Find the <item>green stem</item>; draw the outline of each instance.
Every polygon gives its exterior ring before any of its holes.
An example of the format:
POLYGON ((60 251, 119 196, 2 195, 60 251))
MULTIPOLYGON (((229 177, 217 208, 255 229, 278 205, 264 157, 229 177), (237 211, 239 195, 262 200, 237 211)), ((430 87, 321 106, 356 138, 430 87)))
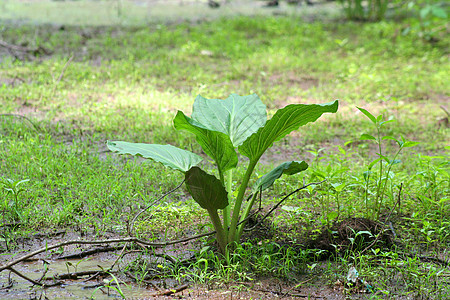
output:
MULTIPOLYGON (((241 222, 247 218, 253 206, 255 201, 258 194, 258 192, 255 192, 252 197, 250 201, 248 203, 240 219, 240 223, 241 222)), ((246 222, 244 222, 240 224, 238 228, 236 237, 238 241, 242 235, 244 227, 246 222)))
POLYGON ((226 235, 228 235, 228 229, 230 221, 230 208, 232 197, 232 183, 233 173, 233 169, 231 169, 227 171, 226 177, 226 189, 228 193, 228 197, 229 205, 223 209, 223 224, 224 230, 226 235))
POLYGON ((336 219, 337 220, 339 219, 340 215, 340 205, 339 196, 339 192, 336 193, 337 210, 338 215, 336 219))
MULTIPOLYGON (((381 205, 382 199, 385 193, 385 191, 387 184, 389 173, 391 169, 393 164, 392 164, 403 148, 401 146, 400 148, 397 152, 392 160, 389 165, 389 167, 387 170, 386 177, 384 181, 384 185, 380 195, 381 197, 377 211, 377 218, 378 220, 379 212, 381 209, 381 205)), ((382 184, 380 181, 380 185, 382 184)))
POLYGON ((377 121, 377 128, 378 142, 380 158, 379 179, 377 186, 377 189, 375 201, 375 209, 374 216, 375 214, 375 219, 378 219, 379 212, 378 211, 380 192, 382 178, 383 168, 383 158, 381 157, 382 153, 381 141, 380 126, 377 121))
POLYGON ((208 210, 209 215, 214 227, 216 231, 216 235, 219 246, 222 253, 223 254, 225 254, 227 243, 227 237, 226 235, 219 216, 217 212, 217 210, 211 209, 212 210, 208 210))
POLYGON ((254 169, 259 159, 259 158, 252 161, 250 161, 249 165, 245 174, 243 178, 243 180, 240 186, 239 191, 233 211, 233 213, 231 221, 230 230, 228 236, 228 242, 230 243, 236 241, 237 243, 237 235, 235 236, 237 228, 237 224, 239 219, 240 211, 247 186, 254 169))
MULTIPOLYGON (((365 193, 365 198, 366 214, 367 218, 371 217, 370 216, 369 208, 368 203, 368 193, 370 177, 370 173, 369 173, 368 173, 366 182, 365 193)), ((370 172, 370 170, 368 171, 370 172)))

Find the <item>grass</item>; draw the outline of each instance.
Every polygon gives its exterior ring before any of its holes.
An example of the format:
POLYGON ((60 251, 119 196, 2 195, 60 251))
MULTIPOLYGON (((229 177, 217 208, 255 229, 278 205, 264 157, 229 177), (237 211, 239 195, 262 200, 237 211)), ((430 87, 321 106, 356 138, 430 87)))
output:
MULTIPOLYGON (((301 18, 291 16, 237 17, 197 23, 103 26, 3 25, 1 38, 10 43, 50 49, 54 54, 31 60, 18 60, 2 52, 0 58, 0 114, 25 114, 38 128, 26 120, 12 116, 0 116, 0 178, 5 182, 0 190, 1 231, 2 251, 11 252, 20 248, 19 237, 54 228, 73 228, 77 231, 101 234, 106 232, 125 233, 128 220, 160 195, 176 186, 182 179, 181 174, 166 170, 157 164, 130 157, 118 157, 107 152, 105 144, 107 139, 154 143, 168 143, 201 153, 191 137, 173 130, 171 122, 178 108, 188 114, 196 94, 212 98, 226 98, 230 93, 247 94, 256 92, 271 110, 292 103, 318 103, 340 98, 342 105, 338 113, 299 131, 278 143, 275 149, 263 158, 265 163, 258 170, 260 176, 282 160, 308 160, 310 167, 306 174, 283 179, 263 198, 263 206, 271 206, 284 194, 298 187, 299 183, 328 178, 326 183, 290 199, 270 220, 277 233, 272 239, 244 243, 225 266, 219 263, 210 249, 196 252, 202 262, 169 275, 181 281, 189 279, 204 284, 234 284, 261 276, 288 277, 300 280, 306 276, 330 286, 345 279, 349 263, 354 264, 363 278, 380 290, 372 298, 402 296, 427 297, 444 300, 450 293, 448 273, 442 264, 420 260, 421 255, 448 260, 450 225, 448 143, 448 128, 438 126, 437 119, 446 116, 438 107, 448 102, 448 36, 433 45, 414 36, 400 34, 405 22, 355 23, 304 22, 301 18), (376 157, 376 148, 366 141, 357 140, 362 133, 374 133, 370 123, 355 109, 356 105, 377 113, 395 117, 396 122, 385 126, 385 133, 397 137, 403 135, 422 144, 401 154, 402 164, 394 166, 381 213, 385 217, 396 201, 399 185, 403 182, 402 203, 395 209, 391 220, 402 246, 391 249, 377 246, 364 253, 353 250, 322 263, 312 254, 280 246, 276 242, 289 240, 300 243, 337 220, 370 215, 364 200, 363 175, 369 162, 376 157), (16 187, 17 200, 9 190, 8 179, 15 181, 29 179, 16 187), (5 226, 15 223, 21 227, 5 226)), ((152 209, 135 225, 139 233, 156 239, 181 237, 187 233, 208 231, 206 214, 180 189, 152 209)), ((395 144, 387 141, 383 146, 388 153, 395 151, 395 144)), ((356 290, 344 285, 341 289, 353 295, 356 290)))
POLYGON ((275 10, 264 8, 262 4, 251 0, 234 0, 222 5, 220 9, 210 9, 207 4, 207 0, 191 1, 187 0, 177 1, 153 1, 149 0, 135 1, 124 0, 90 1, 53 1, 47 0, 31 1, 4 0, 1 5, 2 18, 9 22, 46 23, 75 25, 98 26, 107 25, 144 26, 150 23, 162 22, 197 21, 213 20, 222 17, 233 17, 237 15, 245 16, 278 14, 283 15, 294 15, 309 16, 313 15, 315 19, 325 18, 339 14, 334 3, 316 7, 289 7, 283 3, 275 10))

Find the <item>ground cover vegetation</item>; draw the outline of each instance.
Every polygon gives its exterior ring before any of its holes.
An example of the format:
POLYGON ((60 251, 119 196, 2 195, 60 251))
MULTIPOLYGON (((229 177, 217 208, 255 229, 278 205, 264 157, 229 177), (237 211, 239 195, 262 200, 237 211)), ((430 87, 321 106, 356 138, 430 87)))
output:
MULTIPOLYGON (((432 27, 414 27, 412 22, 398 20, 373 23, 352 23, 334 19, 311 22, 296 16, 237 17, 193 23, 189 21, 127 26, 50 25, 2 24, 1 40, 18 48, 2 47, 0 77, 0 259, 1 297, 14 291, 14 283, 8 280, 8 269, 17 271, 18 259, 43 246, 42 259, 57 260, 103 241, 116 251, 105 268, 86 275, 109 278, 87 296, 102 297, 100 289, 125 298, 130 291, 123 283, 154 289, 158 295, 181 294, 197 298, 238 296, 246 298, 319 296, 330 299, 352 298, 447 299, 450 294, 449 275, 450 221, 448 142, 448 37, 437 31, 419 35, 428 29, 446 25, 441 18, 432 19, 432 27), (240 96, 258 94, 260 101, 251 112, 271 120, 292 104, 296 107, 311 107, 339 99, 339 110, 273 139, 274 146, 252 160, 242 143, 269 120, 250 129, 249 136, 227 145, 243 154, 224 162, 198 139, 205 131, 223 137, 231 134, 214 131, 194 104, 225 98, 234 93, 240 96), (106 140, 154 144, 171 144, 203 160, 196 169, 170 170, 156 162, 132 156, 114 154, 108 149, 106 140), (230 212, 219 216, 226 204, 211 208, 190 197, 189 171, 203 177, 201 169, 217 178, 229 197, 239 199, 247 209, 238 217, 230 212), (257 179, 278 169, 269 189, 259 188, 257 179), (236 230, 233 235, 218 234, 218 246, 210 232, 236 230), (301 172, 281 177, 281 173, 297 166, 301 172), (84 248, 74 248, 79 239, 87 241, 84 248), (225 251, 227 242, 237 242, 231 251, 225 251), (256 187, 249 201, 247 185, 256 187), (60 242, 67 243, 51 250, 51 246, 60 242), (197 235, 197 239, 189 241, 183 238, 197 235), (180 239, 185 243, 165 244, 180 239)), ((37 286, 65 281, 64 277, 46 276, 46 264, 34 279, 37 286)), ((61 273, 81 272, 88 254, 82 254, 77 261, 68 261, 61 273)), ((50 290, 38 289, 34 291, 46 296, 50 290)))

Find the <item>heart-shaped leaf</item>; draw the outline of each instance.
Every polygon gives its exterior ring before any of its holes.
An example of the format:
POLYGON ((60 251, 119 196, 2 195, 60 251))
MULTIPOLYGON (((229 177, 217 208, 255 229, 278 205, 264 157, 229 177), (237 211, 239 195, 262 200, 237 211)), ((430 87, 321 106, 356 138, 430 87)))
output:
POLYGON ((179 110, 174 120, 174 125, 177 130, 185 130, 195 134, 197 142, 200 144, 205 153, 211 157, 216 163, 220 172, 222 173, 231 168, 235 168, 238 162, 238 158, 230 139, 226 134, 219 132, 206 129, 200 124, 194 120, 184 115, 185 114, 179 110))
POLYGON ((201 124, 207 129, 224 133, 230 137, 232 144, 236 147, 240 145, 251 135, 266 123, 267 119, 266 107, 256 94, 245 96, 240 96, 236 94, 231 94, 226 100, 214 99, 207 99, 199 95, 195 100, 193 107, 192 119, 201 124))
POLYGON ((309 164, 303 161, 288 161, 290 162, 285 162, 280 165, 258 179, 252 187, 253 193, 264 190, 272 186, 274 182, 284 174, 288 175, 292 175, 298 173, 307 169, 309 164))
POLYGON ((277 111, 273 117, 261 128, 256 133, 251 136, 239 147, 239 151, 250 159, 254 163, 258 161, 261 156, 268 148, 272 146, 275 141, 279 140, 291 132, 308 123, 316 121, 323 113, 335 113, 338 108, 338 100, 330 103, 316 105, 318 104, 307 105, 305 104, 295 104, 289 105, 277 111))
POLYGON ((184 172, 187 171, 199 163, 202 159, 199 155, 170 145, 147 144, 143 143, 132 143, 120 141, 108 141, 107 145, 110 150, 117 153, 122 154, 140 155, 141 156, 161 163, 165 166, 184 172))
POLYGON ((225 189, 221 182, 214 176, 208 174, 199 168, 197 167, 193 167, 185 173, 185 183, 188 190, 191 195, 198 204, 203 208, 208 210, 208 211, 212 210, 223 209, 228 206, 228 194, 225 189))

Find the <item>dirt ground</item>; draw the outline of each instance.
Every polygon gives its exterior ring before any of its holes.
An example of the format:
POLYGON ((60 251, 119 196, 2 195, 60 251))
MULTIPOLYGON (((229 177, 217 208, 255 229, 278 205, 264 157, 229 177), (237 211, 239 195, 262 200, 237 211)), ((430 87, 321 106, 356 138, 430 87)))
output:
MULTIPOLYGON (((271 277, 235 282, 228 284, 207 283, 198 285, 188 281, 180 282, 170 276, 147 278, 138 283, 136 277, 126 270, 129 264, 137 259, 145 259, 154 260, 154 256, 170 255, 178 260, 188 260, 193 258, 190 250, 200 247, 194 243, 186 242, 181 244, 158 249, 151 254, 142 254, 141 250, 131 247, 119 261, 117 256, 124 253, 125 248, 117 243, 109 243, 102 245, 79 245, 75 243, 46 251, 24 260, 13 266, 15 270, 34 280, 44 277, 55 279, 45 281, 47 285, 57 280, 61 284, 54 287, 42 288, 32 286, 30 282, 9 272, 0 272, 0 299, 33 299, 80 298, 111 299, 108 294, 119 295, 114 289, 116 282, 120 282, 121 290, 127 299, 170 299, 174 298, 197 299, 272 299, 276 298, 291 299, 305 298, 312 299, 346 299, 344 279, 338 280, 332 285, 324 281, 319 274, 306 274, 296 278, 283 278, 271 277), (113 263, 119 272, 110 271, 115 277, 102 273, 95 276, 97 272, 108 269, 113 263)), ((296 245, 286 241, 277 241, 280 245, 285 244, 293 248, 303 249, 307 248, 324 250, 321 259, 325 259, 334 253, 335 245, 339 245, 341 251, 350 250, 349 238, 357 238, 363 239, 354 244, 369 247, 376 242, 382 243, 387 246, 391 243, 390 236, 382 233, 380 226, 371 220, 359 218, 345 220, 334 225, 332 231, 336 233, 331 237, 327 229, 301 245, 296 245), (372 233, 372 237, 365 240, 361 236, 355 237, 355 232, 366 231, 372 233), (378 241, 374 240, 379 235, 378 241)), ((13 255, 3 255, 0 259, 2 265, 24 256, 40 248, 50 248, 54 245, 68 241, 87 240, 91 241, 121 239, 116 233, 106 233, 101 236, 84 233, 61 231, 56 232, 38 233, 26 238, 16 239, 16 246, 19 250, 13 255)), ((242 238, 248 241, 252 238, 265 239, 274 237, 273 228, 269 222, 262 222, 256 229, 242 238)), ((361 290, 352 295, 353 299, 368 296, 361 290)), ((250 227, 260 221, 256 218, 248 223, 250 227)), ((165 259, 161 258, 159 262, 163 264, 165 259)), ((322 260, 317 264, 326 264, 322 260)))

